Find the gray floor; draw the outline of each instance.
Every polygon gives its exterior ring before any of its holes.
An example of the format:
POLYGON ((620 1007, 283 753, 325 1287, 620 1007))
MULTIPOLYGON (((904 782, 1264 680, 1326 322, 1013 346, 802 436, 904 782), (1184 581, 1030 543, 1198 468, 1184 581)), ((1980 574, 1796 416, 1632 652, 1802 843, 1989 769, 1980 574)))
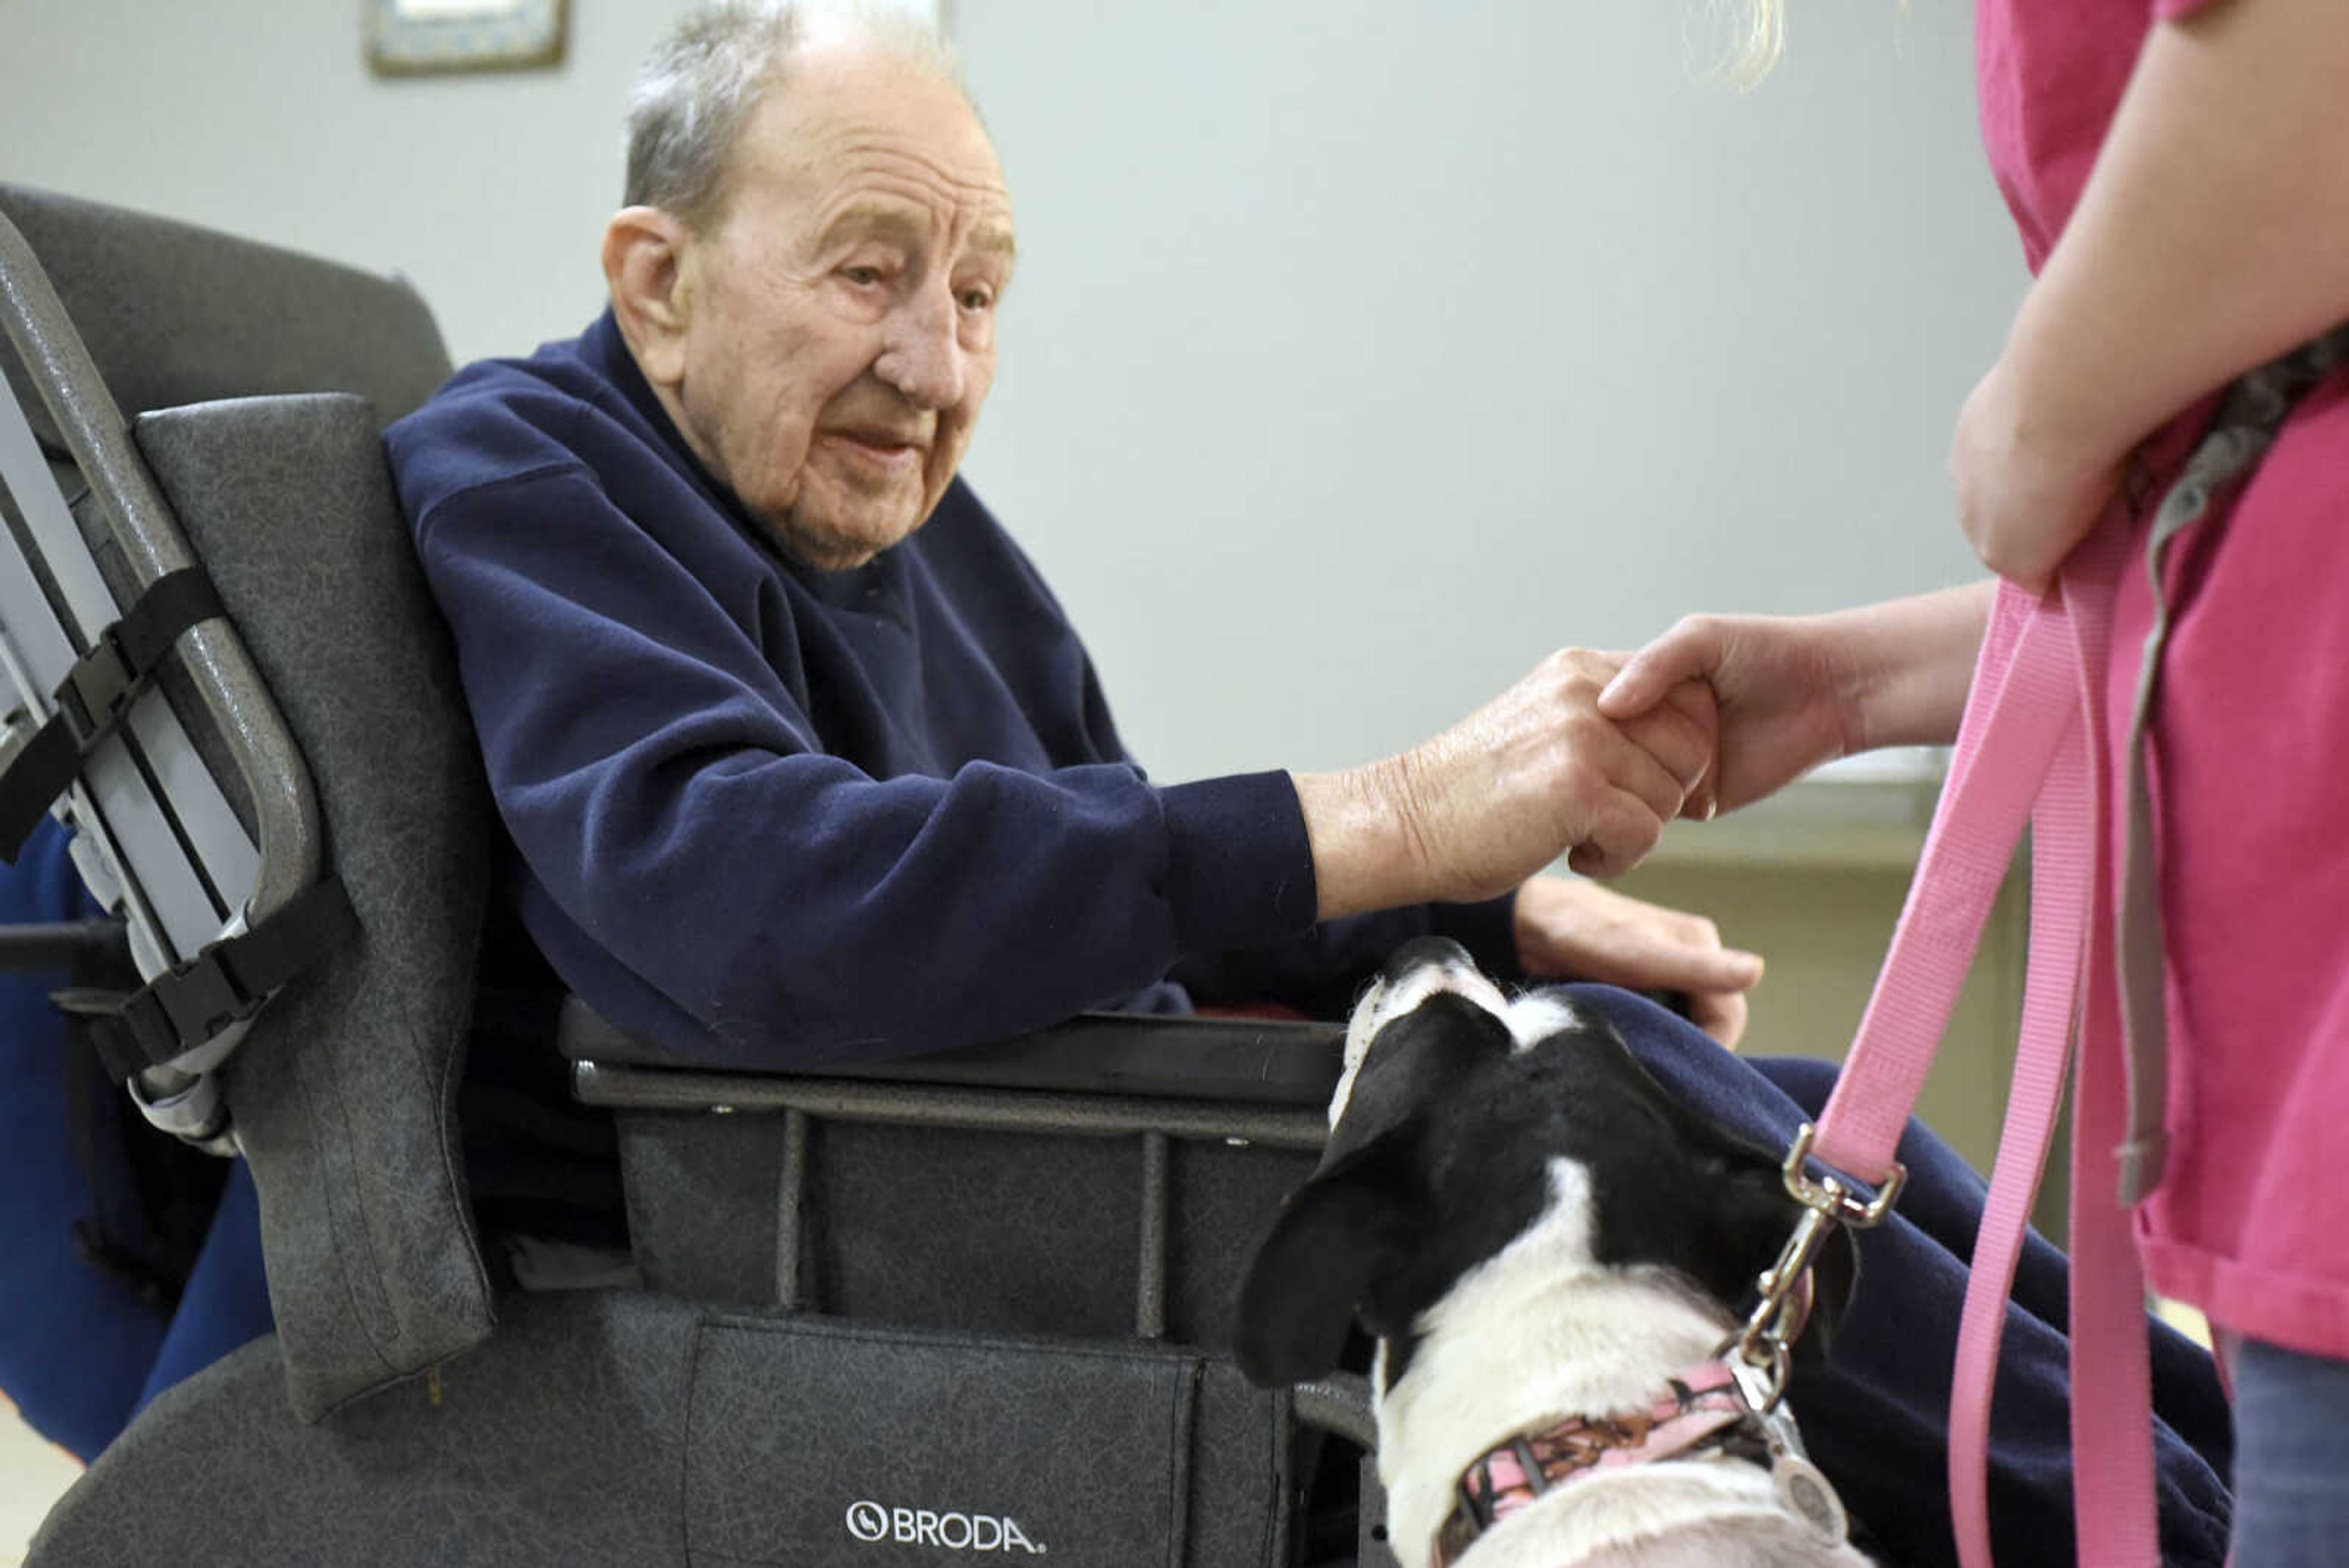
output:
POLYGON ((0 1400, 0 1568, 18 1568, 27 1542, 54 1501, 80 1473, 79 1463, 28 1429, 4 1400, 0 1400))

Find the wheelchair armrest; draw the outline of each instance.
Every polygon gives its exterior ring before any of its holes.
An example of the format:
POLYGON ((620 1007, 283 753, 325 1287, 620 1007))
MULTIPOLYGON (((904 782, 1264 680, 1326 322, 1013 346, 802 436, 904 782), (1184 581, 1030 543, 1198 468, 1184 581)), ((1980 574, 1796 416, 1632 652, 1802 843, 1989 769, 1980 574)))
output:
MULTIPOLYGON (((1019 1038, 885 1064, 826 1064, 809 1074, 716 1069, 624 1035, 574 997, 564 1000, 555 1027, 577 1100, 614 1113, 635 1261, 650 1287, 706 1300, 931 1324, 1222 1345, 1248 1244, 1313 1166, 1327 1137, 1326 1106, 1341 1067, 1340 1029, 1282 1021, 1084 1015, 1019 1038)), ((1328 1408, 1336 1430, 1358 1428, 1335 1401, 1328 1408)))
MULTIPOLYGON (((1269 1020, 1086 1013, 1024 1036, 885 1063, 824 1064, 814 1076, 882 1084, 1103 1095, 1322 1110, 1328 1104, 1340 1075, 1343 1028, 1334 1024, 1269 1020)), ((673 1094, 688 1093, 693 1080, 794 1079, 800 1074, 705 1073, 669 1052, 626 1035, 574 995, 564 1002, 558 1025, 557 1048, 585 1071, 579 1081, 601 1073, 606 1085, 657 1077, 673 1094), (613 1075, 610 1067, 655 1071, 613 1075)))

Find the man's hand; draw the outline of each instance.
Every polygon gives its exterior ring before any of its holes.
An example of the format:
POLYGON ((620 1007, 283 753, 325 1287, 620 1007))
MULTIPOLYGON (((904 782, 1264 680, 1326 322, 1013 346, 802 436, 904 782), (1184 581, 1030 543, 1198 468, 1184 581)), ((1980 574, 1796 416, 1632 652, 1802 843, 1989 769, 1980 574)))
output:
POLYGON ((1763 961, 1753 953, 1724 948, 1715 925, 1704 918, 1656 906, 1587 882, 1541 876, 1525 883, 1515 905, 1514 929, 1519 962, 1531 978, 1597 981, 1637 990, 1680 992, 1689 996, 1693 1022, 1725 1046, 1734 1047, 1746 1026, 1746 992, 1762 978, 1763 961))
POLYGON ((1599 715, 1597 695, 1619 667, 1618 657, 1564 649, 1460 723, 1399 756, 1341 774, 1296 776, 1314 858, 1321 918, 1433 899, 1469 901, 1505 894, 1564 853, 1577 871, 1619 875, 1648 854, 1710 762, 1713 741, 1711 694, 1694 684, 1621 726, 1599 715))

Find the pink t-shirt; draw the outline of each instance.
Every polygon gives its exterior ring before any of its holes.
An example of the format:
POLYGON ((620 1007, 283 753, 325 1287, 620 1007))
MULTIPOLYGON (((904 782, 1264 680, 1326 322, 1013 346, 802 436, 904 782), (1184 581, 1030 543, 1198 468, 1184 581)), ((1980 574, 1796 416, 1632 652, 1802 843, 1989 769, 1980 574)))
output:
MULTIPOLYGON (((2167 929, 2171 1052, 2167 1177, 2137 1218, 2151 1284, 2241 1333, 2311 1354, 2349 1358, 2349 1213, 2333 1210, 2349 1141, 2349 373, 2322 382, 2297 409, 2254 473, 2171 552, 2167 589, 2176 614, 2152 732, 2158 876, 2167 929)), ((1978 85, 1989 157, 2036 272, 2068 221, 2143 42, 2159 22, 2199 9, 2204 0, 1979 0, 1978 85)), ((2129 521, 2138 543, 2117 600, 2108 697, 2116 757, 2124 737, 2152 599, 2141 561, 2147 515, 2129 521)), ((2211 408, 2206 400, 2144 449, 2157 500, 2211 408)))

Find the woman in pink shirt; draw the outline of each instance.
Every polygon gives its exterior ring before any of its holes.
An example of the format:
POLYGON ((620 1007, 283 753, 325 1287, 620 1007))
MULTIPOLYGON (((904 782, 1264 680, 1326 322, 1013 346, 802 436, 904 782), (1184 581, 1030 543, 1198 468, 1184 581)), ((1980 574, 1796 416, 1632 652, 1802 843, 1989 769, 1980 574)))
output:
MULTIPOLYGON (((2261 462, 2166 556, 2163 591, 2173 620, 2148 732, 2158 897, 2167 927, 2169 1153, 2160 1184, 2135 1211, 2140 1249, 2153 1288, 2201 1308, 2232 1354, 2238 1432, 2234 1562, 2241 1568, 2349 1561, 2349 1225, 2333 1213, 2349 1094, 2349 371, 2334 372, 2303 396, 2261 462)), ((2131 562, 2115 607, 2108 755, 2123 757, 2140 646, 2155 608, 2143 562, 2150 516, 2230 380, 2349 319, 2349 14, 2337 0, 1977 0, 1978 81, 1985 144, 2035 276, 2002 353, 1961 411, 1950 460, 1961 528, 1994 572, 2036 587, 2097 524, 2129 532, 2131 562)), ((1992 595, 1988 583, 1831 616, 1688 618, 1632 658, 1600 704, 1619 720, 1645 711, 1681 679, 1709 679, 1720 704, 1720 752, 1702 815, 1763 796, 1821 761, 1878 746, 1951 740, 1992 595)))

